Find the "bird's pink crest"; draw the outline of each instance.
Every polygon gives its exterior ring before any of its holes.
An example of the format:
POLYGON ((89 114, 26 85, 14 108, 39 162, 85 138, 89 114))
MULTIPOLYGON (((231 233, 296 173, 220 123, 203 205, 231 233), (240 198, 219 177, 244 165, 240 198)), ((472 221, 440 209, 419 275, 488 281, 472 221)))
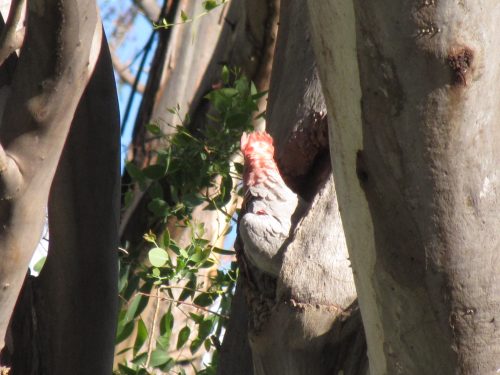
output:
POLYGON ((274 149, 272 136, 265 132, 253 132, 248 134, 244 133, 241 139, 241 150, 245 159, 244 185, 249 186, 254 186, 264 181, 272 174, 279 174, 277 166, 274 160, 274 149))
POLYGON ((241 144, 241 150, 245 158, 273 158, 274 152, 273 140, 271 136, 266 132, 262 131, 263 132, 258 131, 254 132, 248 133, 243 133, 240 144, 241 144))

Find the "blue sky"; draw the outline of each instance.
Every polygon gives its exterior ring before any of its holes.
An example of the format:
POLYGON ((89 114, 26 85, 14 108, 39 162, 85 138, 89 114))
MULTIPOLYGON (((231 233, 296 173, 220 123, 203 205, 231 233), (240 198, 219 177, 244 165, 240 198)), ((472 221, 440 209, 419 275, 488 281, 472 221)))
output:
MULTIPOLYGON (((132 28, 130 29, 125 40, 116 51, 117 55, 123 64, 130 64, 130 70, 135 75, 139 67, 140 62, 142 58, 142 51, 153 29, 151 22, 139 12, 135 18, 132 28)), ((135 119, 141 100, 141 94, 137 92, 134 97, 127 123, 123 124, 123 118, 127 104, 131 94, 131 85, 120 82, 120 78, 115 74, 120 109, 121 125, 124 129, 121 142, 122 146, 122 168, 127 149, 131 139, 131 135, 135 119)), ((132 4, 132 1, 114 0, 99 0, 98 4, 100 8, 106 34, 109 41, 114 30, 117 16, 126 12, 132 4)), ((155 45, 153 45, 146 61, 145 68, 141 78, 141 83, 145 84, 146 82, 150 61, 154 52, 155 45)))

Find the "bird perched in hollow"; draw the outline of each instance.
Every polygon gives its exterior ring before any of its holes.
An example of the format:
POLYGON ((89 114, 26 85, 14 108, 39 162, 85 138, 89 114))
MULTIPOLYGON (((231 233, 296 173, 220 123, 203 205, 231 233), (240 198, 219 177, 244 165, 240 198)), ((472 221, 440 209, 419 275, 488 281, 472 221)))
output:
POLYGON ((286 239, 290 236, 292 228, 292 216, 304 206, 304 202, 285 184, 274 158, 273 138, 267 132, 253 132, 249 134, 244 133, 241 139, 241 148, 244 158, 244 171, 243 182, 245 194, 243 208, 244 213, 239 225, 239 232, 243 242, 245 256, 260 270, 277 277, 281 267, 283 251, 280 251, 286 239))

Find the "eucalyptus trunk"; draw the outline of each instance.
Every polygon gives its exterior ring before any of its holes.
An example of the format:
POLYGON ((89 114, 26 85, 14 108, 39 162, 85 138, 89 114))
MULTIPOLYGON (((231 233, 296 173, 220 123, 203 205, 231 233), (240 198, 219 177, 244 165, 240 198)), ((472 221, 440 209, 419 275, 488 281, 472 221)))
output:
MULTIPOLYGON (((9 374, 109 374, 112 367, 117 308, 117 262, 119 171, 119 119, 115 85, 109 53, 95 1, 31 1, 27 11, 26 35, 19 59, 14 53, 2 64, 2 95, 6 99, 0 131, 0 157, 2 173, 0 177, 0 255, 0 347, 2 351, 0 366, 11 368, 9 374), (50 243, 46 265, 38 278, 26 277, 30 260, 39 241, 48 208, 50 243)), ((14 0, 12 6, 14 10, 23 2, 14 0)), ((11 48, 7 42, 1 48, 11 48)))
MULTIPOLYGON (((289 0, 281 3, 280 23, 266 117, 268 130, 275 140, 276 158, 282 175, 290 187, 310 204, 291 237, 284 253, 281 271, 277 280, 256 271, 251 266, 247 272, 241 272, 230 322, 223 344, 218 374, 292 375, 327 374, 365 375, 367 370, 366 351, 363 329, 356 299, 356 293, 338 208, 330 161, 325 103, 310 39, 310 25, 306 4, 299 0, 289 0)), ((246 246, 239 240, 236 247, 246 246)))
POLYGON ((364 1, 341 0, 337 1, 309 1, 315 50, 329 114, 331 153, 339 204, 352 263, 367 340, 371 374, 493 374, 499 372, 500 342, 500 230, 500 179, 498 173, 500 162, 500 89, 496 79, 500 73, 498 20, 500 9, 497 1, 460 1, 442 0, 420 1, 382 0, 364 1))

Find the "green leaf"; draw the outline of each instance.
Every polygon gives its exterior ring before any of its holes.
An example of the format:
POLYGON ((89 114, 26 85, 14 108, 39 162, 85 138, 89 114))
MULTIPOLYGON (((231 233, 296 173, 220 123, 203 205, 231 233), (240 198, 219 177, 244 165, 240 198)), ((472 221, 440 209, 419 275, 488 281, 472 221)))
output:
POLYGON ((196 323, 200 324, 204 319, 202 315, 197 314, 193 313, 189 313, 190 316, 192 320, 196 323))
POLYGON ((166 350, 156 349, 158 350, 154 350, 151 354, 150 362, 149 364, 153 367, 158 367, 163 365, 169 361, 170 357, 167 352, 166 350))
POLYGON ((191 331, 189 327, 188 326, 184 326, 180 331, 178 335, 177 348, 178 349, 179 349, 186 343, 189 338, 191 331))
POLYGON ((126 366, 122 364, 118 364, 119 372, 120 370, 120 375, 137 375, 137 371, 136 370, 126 366))
POLYGON ((204 345, 205 349, 207 352, 210 351, 212 343, 210 339, 206 339, 204 342, 204 345))
POLYGON ((151 272, 153 276, 154 277, 158 278, 159 276, 160 278, 161 272, 158 268, 153 268, 151 272))
POLYGON ((45 256, 43 256, 43 257, 39 259, 33 267, 33 270, 38 273, 40 273, 45 263, 47 257, 45 256))
POLYGON ((124 289, 121 294, 122 297, 127 301, 134 295, 139 286, 140 281, 140 277, 138 275, 132 274, 133 275, 128 275, 128 280, 126 284, 124 285, 124 289))
POLYGON ((185 12, 183 11, 185 10, 181 10, 181 18, 182 22, 186 22, 190 19, 189 18, 185 12))
POLYGON ((230 77, 230 73, 229 69, 225 64, 222 68, 221 77, 222 81, 224 84, 228 84, 229 82, 230 77))
POLYGON ((202 345, 204 340, 199 338, 195 338, 191 343, 190 348, 191 353, 193 354, 198 351, 198 350, 201 346, 202 345))
POLYGON ((206 261, 199 265, 199 268, 209 268, 213 267, 214 263, 215 264, 214 260, 210 259, 207 259, 206 261))
POLYGON ((190 257, 189 259, 197 265, 198 264, 204 261, 208 256, 204 256, 206 255, 199 246, 196 246, 195 251, 190 257))
POLYGON ((171 241, 169 248, 177 255, 179 255, 181 249, 179 245, 173 241, 171 241))
POLYGON ((186 258, 189 258, 189 254, 188 253, 184 248, 180 248, 180 255, 186 258))
POLYGON ((251 94, 251 99, 256 100, 261 98, 262 97, 263 97, 268 94, 268 93, 267 89, 266 91, 258 92, 252 95, 251 94))
POLYGON ((128 173, 132 178, 133 180, 140 181, 144 179, 144 177, 141 170, 133 163, 131 162, 127 162, 125 166, 126 169, 128 173))
POLYGON ((148 337, 148 333, 147 328, 145 324, 142 319, 139 319, 137 327, 137 332, 136 339, 134 344, 133 351, 134 357, 146 341, 148 337))
POLYGON ((170 344, 170 337, 160 336, 156 338, 157 345, 162 348, 167 350, 170 344))
POLYGON ((171 333, 174 323, 174 318, 172 314, 170 308, 163 316, 160 321, 160 333, 161 335, 166 337, 171 335, 171 333))
POLYGON ((209 11, 217 7, 218 5, 216 0, 205 0, 203 3, 205 10, 209 11))
POLYGON ((149 196, 153 199, 158 198, 163 198, 163 189, 158 181, 153 181, 149 187, 148 192, 149 196))
POLYGON ((203 320, 199 325, 199 330, 198 337, 202 339, 204 339, 209 336, 212 330, 213 325, 214 321, 213 322, 212 318, 210 318, 203 320))
POLYGON ((165 176, 166 172, 167 172, 166 167, 165 165, 161 164, 155 164, 145 167, 142 171, 143 175, 148 178, 153 180, 157 180, 160 179, 165 176))
POLYGON ((163 200, 159 198, 155 198, 148 204, 148 208, 155 216, 160 217, 164 217, 168 216, 169 211, 169 207, 167 203, 163 200))
POLYGON ((115 341, 116 345, 120 343, 129 337, 132 333, 134 329, 134 323, 133 321, 127 323, 120 328, 121 327, 118 327, 117 334, 115 341))
POLYGON ((141 295, 136 295, 130 304, 127 310, 127 312, 125 316, 125 321, 130 322, 138 316, 144 310, 148 303, 148 297, 141 295))
POLYGON ((244 170, 244 165, 241 163, 239 163, 235 162, 234 165, 235 168, 237 173, 240 175, 242 175, 244 170))
POLYGON ((133 358, 131 362, 137 365, 144 365, 147 359, 147 354, 148 353, 144 352, 138 355, 134 358, 133 358))
POLYGON ((167 251, 161 248, 157 247, 155 247, 148 252, 148 257, 151 264, 155 267, 162 267, 168 262, 169 258, 167 251))
POLYGON ((153 123, 150 123, 146 125, 146 129, 151 133, 154 135, 159 135, 163 133, 158 125, 153 123))
POLYGON ((214 301, 214 299, 212 295, 208 293, 201 293, 194 299, 193 303, 199 306, 204 307, 211 305, 214 301))
POLYGON ((236 253, 235 251, 231 250, 227 250, 216 247, 213 247, 211 248, 212 252, 222 255, 235 255, 236 253))
POLYGON ((165 229, 161 238, 161 246, 162 244, 163 248, 168 249, 170 245, 171 241, 170 234, 168 229, 165 229))
POLYGON ((181 301, 185 301, 188 297, 192 297, 195 293, 194 289, 196 288, 196 275, 195 275, 191 273, 189 276, 189 281, 186 283, 185 288, 181 293, 179 297, 180 302, 181 301))

